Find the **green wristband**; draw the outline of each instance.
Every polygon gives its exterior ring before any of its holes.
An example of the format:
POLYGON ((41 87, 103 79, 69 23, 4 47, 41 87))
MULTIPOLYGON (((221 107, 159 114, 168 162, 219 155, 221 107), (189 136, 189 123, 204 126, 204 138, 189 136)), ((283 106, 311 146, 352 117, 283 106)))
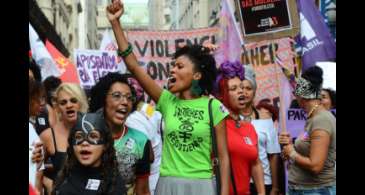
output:
POLYGON ((118 56, 123 57, 123 58, 127 56, 132 53, 133 49, 131 44, 128 44, 128 48, 126 50, 122 51, 121 52, 118 48, 117 52, 118 56))

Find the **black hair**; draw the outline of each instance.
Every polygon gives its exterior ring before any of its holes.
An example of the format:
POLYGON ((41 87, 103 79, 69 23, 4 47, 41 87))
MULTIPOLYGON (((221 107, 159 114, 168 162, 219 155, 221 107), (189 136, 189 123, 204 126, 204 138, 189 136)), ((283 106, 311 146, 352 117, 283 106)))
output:
MULTIPOLYGON (((112 194, 116 187, 116 182, 119 172, 118 167, 118 163, 116 157, 116 152, 114 146, 114 142, 111 131, 107 129, 101 132, 100 130, 101 135, 105 140, 105 149, 101 157, 101 187, 97 194, 112 194)), ((59 172, 54 184, 53 191, 52 189, 52 194, 56 194, 56 190, 61 187, 64 182, 70 175, 73 168, 80 165, 79 161, 77 160, 73 146, 73 138, 76 131, 71 131, 68 140, 69 147, 67 149, 67 157, 64 164, 63 168, 59 172)))
MULTIPOLYGON (((105 106, 107 94, 113 84, 119 82, 128 85, 131 91, 133 97, 136 97, 136 93, 132 86, 129 83, 125 74, 115 73, 111 72, 100 78, 99 82, 91 88, 90 93, 89 102, 89 106, 90 112, 95 112, 101 108, 105 106)), ((133 106, 132 111, 134 111, 136 106, 136 102, 133 102, 133 106)))
POLYGON ((312 87, 312 92, 313 90, 316 94, 317 93, 318 98, 320 95, 321 89, 323 81, 323 71, 320 67, 316 66, 311 66, 313 67, 308 68, 302 75, 303 78, 310 82, 312 87))
POLYGON ((175 59, 176 59, 181 56, 185 56, 189 58, 192 62, 194 65, 194 70, 199 72, 203 75, 199 81, 199 85, 202 90, 206 95, 211 93, 217 76, 217 73, 216 62, 213 56, 209 53, 210 51, 209 49, 200 45, 187 45, 177 50, 173 57, 175 59))
POLYGON ((41 71, 39 65, 33 60, 35 59, 31 59, 29 64, 29 68, 32 72, 34 76, 34 78, 36 81, 41 82, 42 78, 41 75, 41 71))
POLYGON ((327 92, 328 92, 329 96, 331 100, 332 105, 331 109, 335 109, 336 107, 336 91, 333 90, 329 88, 323 88, 325 89, 321 89, 323 90, 327 92))
POLYGON ((47 97, 46 96, 47 105, 48 103, 51 107, 52 105, 52 94, 62 83, 61 79, 57 77, 53 76, 49 76, 43 81, 43 85, 44 85, 47 97))
POLYGON ((43 87, 42 83, 36 80, 29 80, 29 89, 28 87, 29 93, 29 103, 31 103, 34 99, 38 98, 43 95, 44 91, 44 87, 43 87))
POLYGON ((300 107, 297 99, 293 99, 290 105, 290 108, 296 109, 300 109, 300 107))

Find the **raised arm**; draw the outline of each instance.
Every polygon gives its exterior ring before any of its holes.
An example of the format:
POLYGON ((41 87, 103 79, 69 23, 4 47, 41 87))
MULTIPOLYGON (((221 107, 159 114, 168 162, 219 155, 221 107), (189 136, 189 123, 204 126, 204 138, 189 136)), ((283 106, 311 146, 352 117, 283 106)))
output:
MULTIPOLYGON (((143 68, 139 66, 137 59, 132 51, 130 54, 122 58, 123 59, 128 69, 135 77, 147 93, 157 103, 162 92, 162 88, 147 74, 143 68)), ((124 8, 122 3, 118 0, 114 0, 112 4, 108 6, 106 11, 109 22, 110 21, 117 43, 119 52, 122 52, 127 50, 129 46, 128 42, 124 34, 124 32, 119 20, 121 16, 124 12, 124 8)))

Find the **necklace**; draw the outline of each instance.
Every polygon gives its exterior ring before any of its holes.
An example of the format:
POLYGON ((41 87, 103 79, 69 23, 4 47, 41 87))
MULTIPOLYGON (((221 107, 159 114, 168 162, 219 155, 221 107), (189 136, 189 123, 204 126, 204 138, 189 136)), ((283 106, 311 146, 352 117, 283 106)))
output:
POLYGON ((235 121, 235 126, 236 128, 240 128, 240 120, 241 120, 239 115, 237 115, 231 114, 231 118, 235 121))
POLYGON ((254 108, 252 108, 250 113, 248 115, 244 115, 242 112, 243 120, 247 122, 251 122, 252 118, 251 115, 252 115, 254 110, 252 109, 254 108))
POLYGON ((310 118, 313 113, 319 106, 319 104, 316 104, 310 111, 308 114, 308 118, 310 118))

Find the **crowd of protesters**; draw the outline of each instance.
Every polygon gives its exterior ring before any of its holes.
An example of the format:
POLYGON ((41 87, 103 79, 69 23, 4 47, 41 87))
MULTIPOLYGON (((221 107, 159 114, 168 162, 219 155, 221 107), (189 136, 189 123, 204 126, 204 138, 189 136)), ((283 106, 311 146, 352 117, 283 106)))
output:
POLYGON ((78 84, 64 83, 58 78, 50 77, 43 80, 38 65, 31 59, 29 69, 29 189, 39 194, 51 194, 64 195, 68 194, 157 195, 243 195, 251 194, 268 195, 286 194, 280 184, 283 176, 281 159, 288 162, 288 191, 290 195, 309 194, 336 195, 336 118, 327 110, 336 109, 336 92, 330 89, 322 89, 323 71, 316 66, 310 68, 298 79, 294 93, 298 104, 307 114, 306 126, 293 144, 291 135, 285 131, 278 132, 278 109, 267 98, 255 105, 255 95, 258 88, 253 68, 238 61, 232 62, 228 61, 217 65, 213 56, 216 46, 211 44, 199 45, 186 45, 178 49, 173 57, 174 63, 170 70, 166 89, 159 87, 139 64, 125 35, 120 19, 124 12, 123 4, 119 1, 113 1, 107 8, 107 17, 112 27, 118 46, 118 55, 122 57, 130 74, 109 73, 103 77, 90 89, 87 98, 84 90, 78 84), (150 96, 157 106, 145 102, 145 94, 150 96))

